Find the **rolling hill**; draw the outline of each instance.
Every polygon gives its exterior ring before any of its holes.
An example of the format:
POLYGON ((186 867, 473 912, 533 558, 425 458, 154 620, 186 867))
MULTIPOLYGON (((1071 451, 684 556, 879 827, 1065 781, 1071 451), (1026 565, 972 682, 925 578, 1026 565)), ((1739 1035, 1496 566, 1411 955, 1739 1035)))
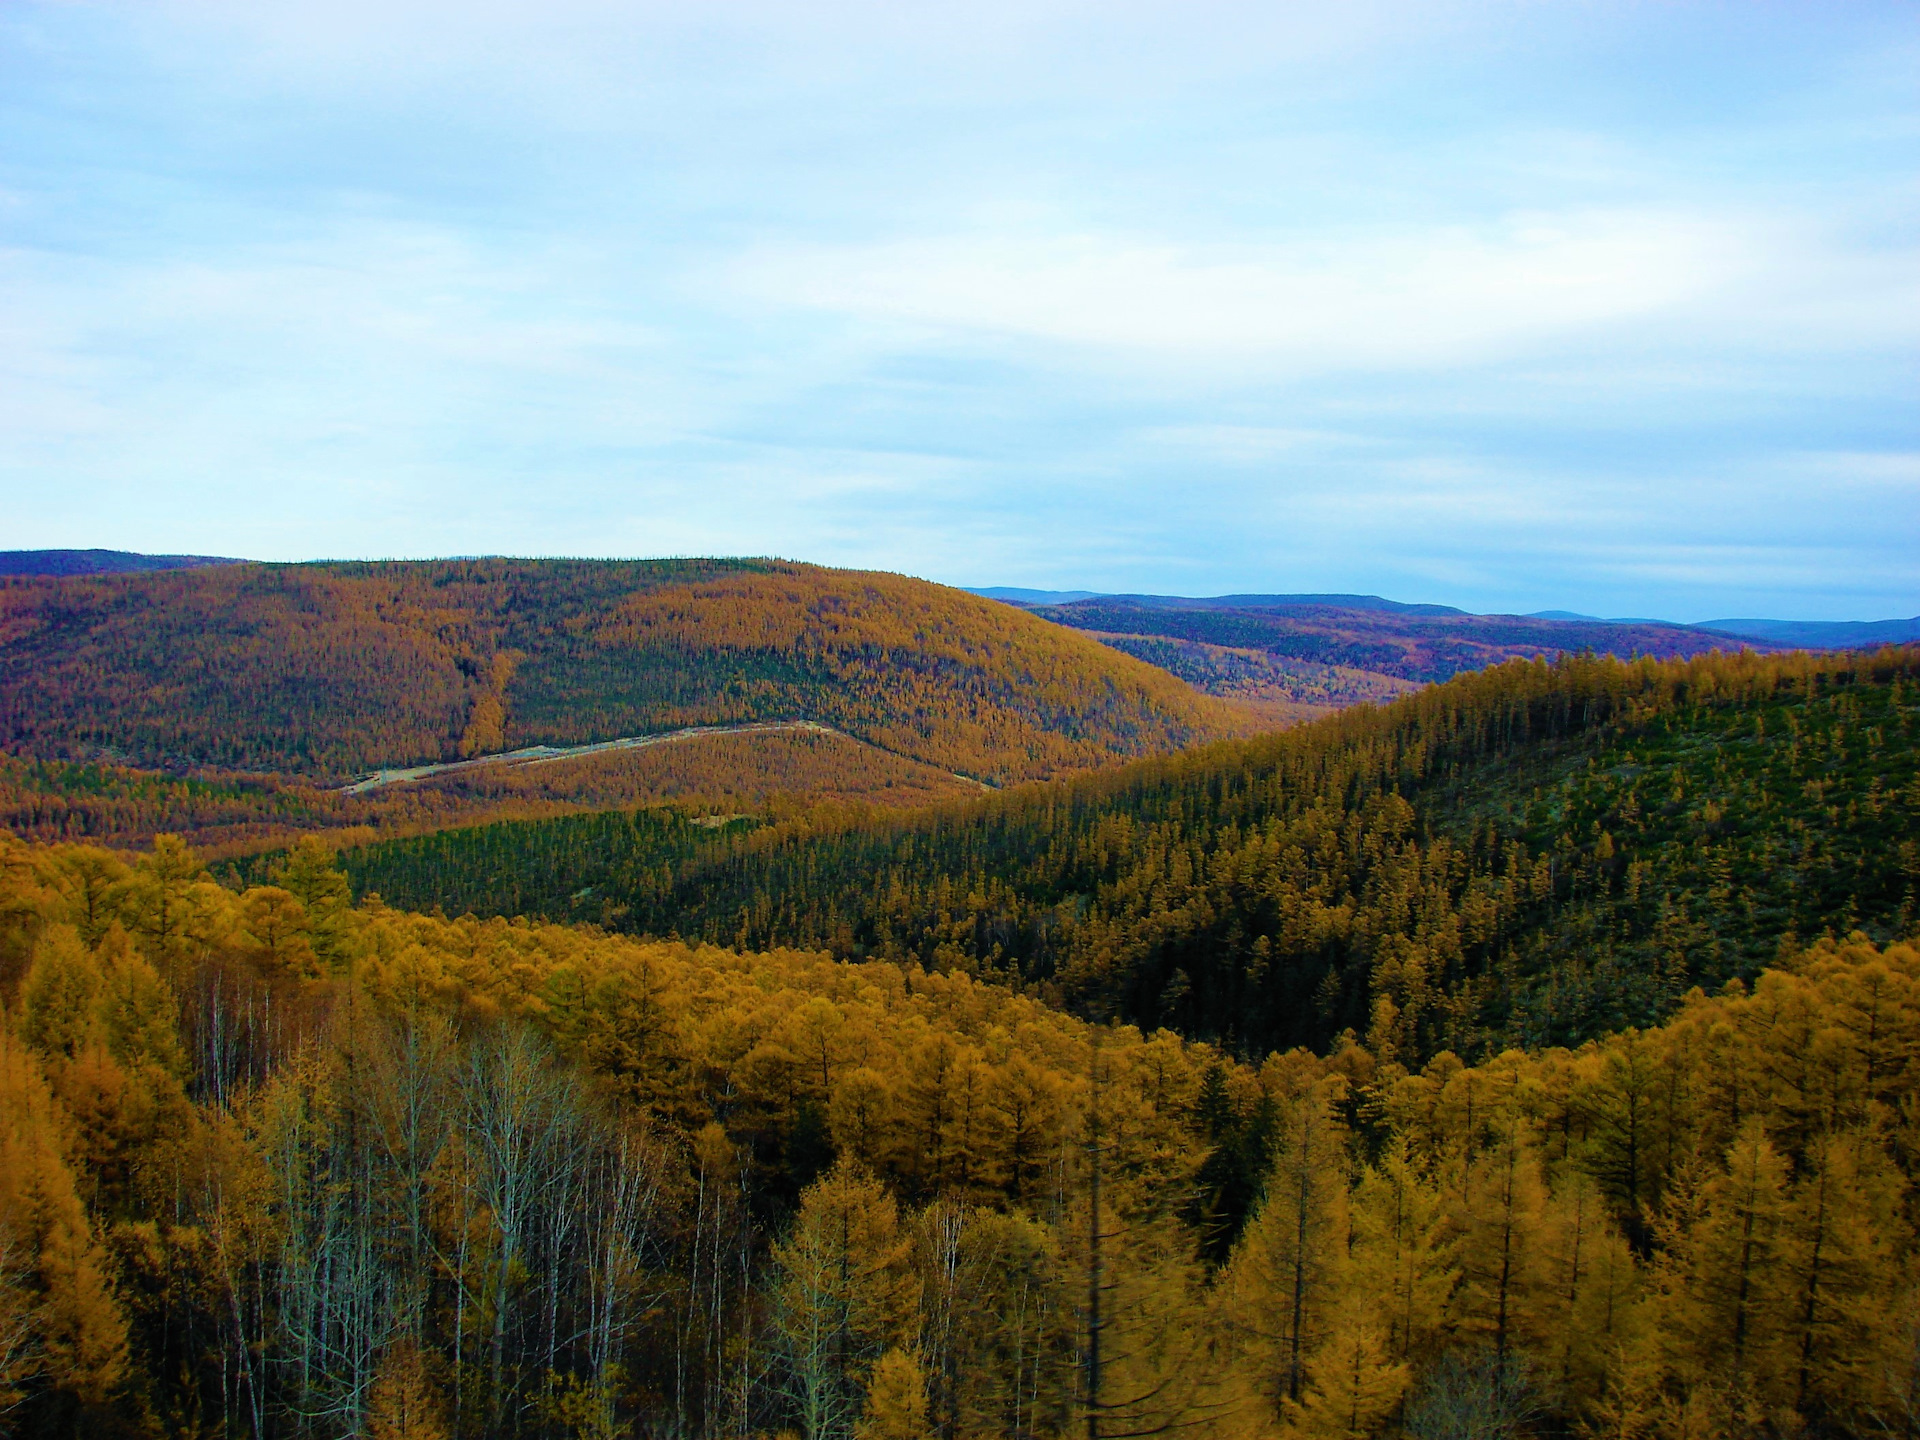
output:
MULTIPOLYGON (((457 733, 573 740, 624 705, 739 714, 834 688, 842 725, 695 734, 675 743, 446 770, 353 795, 287 777, 13 756, 0 763, 0 803, 64 789, 123 826, 183 807, 238 825, 275 807, 413 807, 427 828, 470 805, 603 806, 641 791, 703 794, 715 813, 624 807, 444 830, 330 854, 321 839, 210 873, 175 836, 134 854, 0 837, 0 1416, 21 1435, 550 1436, 809 1434, 819 1440, 1062 1440, 1079 1434, 1352 1440, 1469 1434, 1854 1436, 1911 1429, 1920 1351, 1913 1120, 1920 1093, 1920 893, 1920 651, 1507 662, 1271 736, 1226 740, 990 793, 852 733, 866 712, 933 745, 979 744, 965 728, 920 730, 899 697, 965 693, 1033 758, 1031 732, 1123 750, 1171 679, 1026 616, 998 631, 889 578, 747 566, 564 609, 551 595, 486 607, 460 590, 423 622, 424 585, 376 626, 323 584, 292 620, 240 583, 185 611, 230 640, 235 673, 287 687, 268 646, 295 646, 317 687, 354 629, 479 682, 457 733), (855 804, 728 815, 832 775, 855 804), (884 814, 865 799, 881 783, 969 796, 884 814), (889 679, 903 633, 938 665, 889 679)), ((58 587, 19 632, 68 680, 102 663, 103 727, 166 736, 162 699, 215 693, 190 644, 144 659, 141 608, 58 587), (157 701, 131 687, 187 670, 157 701)), ((286 712, 337 749, 350 721, 323 697, 286 712)))
POLYGON ((1167 1026, 1256 1054, 1297 1044, 1323 1046, 1347 1029, 1413 1064, 1435 1053, 1565 1043, 1660 1019, 1689 988, 1755 975, 1780 946, 1823 933, 1905 937, 1920 920, 1918 651, 1863 656, 1712 655, 1686 660, 1514 662, 1289 731, 922 811, 802 821, 703 839, 582 816, 347 852, 341 861, 358 886, 404 905, 538 914, 735 945, 820 947, 849 958, 886 958, 1024 984, 1085 1011, 1167 1026))
MULTIPOLYGON (((1472 615, 1447 606, 1403 603, 1356 595, 1231 595, 1209 599, 1140 595, 1113 595, 1025 608, 1053 622, 1099 634, 1107 643, 1139 655, 1149 641, 1188 647, 1184 664, 1178 657, 1167 667, 1213 693, 1236 693, 1207 679, 1207 655, 1191 646, 1260 651, 1275 665, 1264 698, 1325 707, 1343 702, 1317 698, 1319 676, 1294 666, 1331 666, 1373 677, 1373 682, 1431 683, 1511 659, 1582 653, 1670 658, 1743 648, 1774 649, 1773 642, 1660 623, 1472 615)), ((1238 698, 1253 698, 1242 685, 1238 698)))
POLYGON ((482 560, 274 566, 240 565, 149 573, 0 581, 0 746, 18 757, 280 773, 327 785, 376 768, 454 759, 538 744, 565 746, 693 726, 809 720, 921 765, 999 785, 1173 748, 1231 732, 1239 718, 1161 671, 1006 606, 908 578, 754 560, 624 562, 482 560))

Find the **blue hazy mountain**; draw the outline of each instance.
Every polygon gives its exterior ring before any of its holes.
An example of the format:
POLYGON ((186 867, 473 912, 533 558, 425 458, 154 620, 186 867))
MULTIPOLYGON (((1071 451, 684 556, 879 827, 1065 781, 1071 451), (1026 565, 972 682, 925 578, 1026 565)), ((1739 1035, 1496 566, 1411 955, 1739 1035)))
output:
POLYGON ((1723 619, 1700 622, 1698 628, 1795 648, 1848 649, 1920 641, 1920 616, 1904 619, 1856 622, 1791 621, 1764 619, 1723 619))
POLYGON ((1032 608, 1055 608, 1093 601, 1139 609, 1206 611, 1343 611, 1412 616, 1531 620, 1622 626, 1657 626, 1740 638, 1786 648, 1847 649, 1920 641, 1920 617, 1869 621, 1800 621, 1754 618, 1721 619, 1690 623, 1646 617, 1604 617, 1561 609, 1540 610, 1521 616, 1480 616, 1452 606, 1399 602, 1372 595, 1321 593, 1277 594, 1239 594, 1203 597, 1002 587, 975 587, 971 593, 1032 608))

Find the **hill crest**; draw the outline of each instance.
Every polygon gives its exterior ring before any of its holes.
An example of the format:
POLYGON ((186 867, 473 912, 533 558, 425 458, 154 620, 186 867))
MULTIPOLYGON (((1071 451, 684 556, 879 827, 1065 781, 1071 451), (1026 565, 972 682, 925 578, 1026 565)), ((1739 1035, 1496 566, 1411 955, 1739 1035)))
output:
POLYGON ((0 744, 16 755, 276 771, 338 781, 379 768, 456 759, 536 744, 571 745, 698 725, 812 719, 909 758, 998 785, 1161 751, 1246 728, 1236 713, 1158 669, 1011 607, 907 577, 762 560, 537 561, 496 560, 249 565, 0 582, 0 744))

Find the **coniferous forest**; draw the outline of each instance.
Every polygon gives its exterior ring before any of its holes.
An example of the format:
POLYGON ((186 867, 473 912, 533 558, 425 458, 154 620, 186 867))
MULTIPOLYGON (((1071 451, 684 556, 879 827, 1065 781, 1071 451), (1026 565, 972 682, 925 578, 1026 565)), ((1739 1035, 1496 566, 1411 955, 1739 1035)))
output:
POLYGON ((1032 987, 1076 1008, 1259 1053, 1353 1033, 1412 1063, 1438 1052, 1570 1043, 1662 1018, 1690 987, 1752 979, 1784 943, 1859 929, 1882 941, 1911 934, 1920 913, 1920 765, 1916 765, 1920 653, 1894 649, 1867 656, 1710 656, 1682 662, 1516 662, 1276 736, 1213 746, 1080 779, 894 815, 822 810, 781 822, 704 832, 654 812, 496 825, 346 851, 341 862, 358 887, 397 903, 487 914, 532 913, 751 948, 782 944, 917 963, 1032 987))
POLYGON ((1920 951, 1857 937, 1783 951, 1752 980, 1683 995, 1665 1022, 1568 1047, 1436 1055, 1416 1066, 1357 1037, 1250 1058, 1161 1030, 1088 1022, 969 974, 790 951, 742 952, 501 919, 445 921, 352 901, 318 845, 292 854, 271 885, 224 889, 175 841, 128 862, 100 850, 4 846, 8 1026, 0 1042, 0 1214, 6 1240, 0 1314, 6 1424, 19 1434, 494 1435, 712 1434, 1045 1435, 1068 1433, 1356 1434, 1900 1432, 1920 1419, 1912 1120, 1920 1052, 1920 951))
POLYGON ((39 758, 289 772, 325 783, 382 767, 465 758, 538 743, 570 745, 687 726, 809 718, 926 764, 1000 783, 1166 749, 1246 728, 1236 713, 1157 669, 1008 606, 905 577, 758 560, 612 561, 470 561, 260 565, 54 579, 0 577, 0 745, 39 758))
POLYGON ((1920 652, 1515 660, 1265 736, 1174 678, 1006 607, 935 604, 906 582, 753 562, 601 567, 250 567, 52 582, 10 591, 0 866, 0 1432, 35 1437, 801 1437, 805 1440, 1472 1437, 1912 1436, 1920 1420, 1920 776, 1914 743, 1920 652), (776 719, 828 695, 839 708, 773 745, 739 734, 522 769, 469 768, 346 796, 348 773, 670 724, 776 719), (203 849, 161 826, 179 814, 232 844, 203 849))

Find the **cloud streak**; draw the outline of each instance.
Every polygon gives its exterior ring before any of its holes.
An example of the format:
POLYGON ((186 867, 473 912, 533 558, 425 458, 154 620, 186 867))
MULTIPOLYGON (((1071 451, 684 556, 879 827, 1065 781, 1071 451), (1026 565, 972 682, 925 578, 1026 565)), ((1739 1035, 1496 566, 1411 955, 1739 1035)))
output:
POLYGON ((1920 437, 1909 394, 1920 320, 1912 151, 1920 24, 1898 7, 1728 17, 1712 7, 985 5, 461 5, 415 0, 305 7, 174 0, 139 8, 29 1, 0 13, 0 485, 15 543, 262 554, 769 552, 911 570, 945 580, 1124 589, 1369 589, 1478 607, 1618 613, 1876 615, 1920 610, 1910 555, 1920 536, 1920 437))
MULTIPOLYGON (((1815 277, 1796 275, 1785 245, 1755 224, 1704 214, 1601 211, 1510 216, 1485 229, 1461 226, 1320 235, 1283 244, 1195 247, 1115 235, 978 234, 750 255, 732 273, 733 284, 752 302, 813 307, 896 328, 1020 336, 1091 349, 1120 349, 1162 356, 1175 366, 1208 359, 1292 375, 1479 365, 1622 327, 1713 319, 1739 301, 1759 299, 1784 279, 1791 294, 1805 292, 1831 258, 1815 256, 1815 277)), ((1903 339, 1915 317, 1910 283, 1904 295, 1875 289, 1876 306, 1846 292, 1812 302, 1815 344, 1903 339)))

